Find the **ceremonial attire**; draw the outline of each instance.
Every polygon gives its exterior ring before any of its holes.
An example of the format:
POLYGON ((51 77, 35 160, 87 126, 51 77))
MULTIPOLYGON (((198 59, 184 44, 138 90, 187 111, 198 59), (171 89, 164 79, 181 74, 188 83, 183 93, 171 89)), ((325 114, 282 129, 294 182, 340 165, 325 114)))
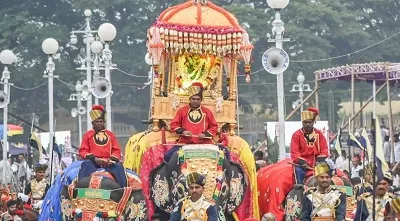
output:
MULTIPOLYGON (((312 133, 308 134, 304 133, 302 129, 297 130, 293 135, 291 141, 291 158, 295 164, 301 165, 305 163, 310 167, 314 167, 318 157, 324 160, 328 155, 328 147, 327 142, 323 133, 319 130, 314 128, 312 133)), ((306 172, 307 171, 303 168, 295 165, 295 178, 297 184, 303 184, 306 172)))
POLYGON ((194 202, 188 197, 180 201, 172 212, 170 217, 170 221, 218 221, 218 217, 217 210, 215 205, 213 205, 209 202, 203 196, 195 202, 194 202))
MULTIPOLYGON (((365 192, 358 197, 357 208, 354 220, 362 220, 360 221, 368 220, 372 220, 373 199, 373 195, 369 192, 365 192)), ((376 213, 375 220, 378 221, 384 221, 385 209, 388 203, 390 203, 394 197, 391 193, 387 193, 382 197, 377 197, 376 195, 375 202, 375 215, 376 213)))
POLYGON ((367 193, 371 193, 373 192, 373 188, 372 184, 371 184, 367 182, 363 183, 355 185, 353 189, 354 189, 354 195, 356 199, 356 201, 358 197, 364 193, 369 192, 367 193))
POLYGON ((29 195, 35 200, 43 200, 47 193, 50 187, 49 181, 47 179, 43 179, 40 181, 35 180, 37 179, 33 179, 33 180, 29 182, 25 189, 25 190, 24 194, 29 195))
MULTIPOLYGON (((214 117, 213 113, 208 108, 201 106, 197 108, 192 108, 188 105, 178 108, 178 110, 174 118, 170 124, 170 128, 178 134, 182 134, 185 130, 189 131, 196 136, 202 133, 211 138, 216 135, 218 130, 218 126, 214 117)), ((187 144, 214 144, 213 139, 200 139, 197 137, 192 137, 180 136, 179 142, 187 144)))
POLYGON ((323 193, 318 190, 318 188, 313 187, 306 191, 303 196, 302 201, 302 206, 301 221, 322 220, 333 220, 340 221, 345 220, 346 210, 346 195, 340 191, 336 189, 332 188, 323 193))
POLYGON ((93 129, 85 133, 83 137, 82 143, 79 150, 79 155, 84 159, 85 159, 81 166, 78 176, 78 180, 89 176, 99 168, 103 166, 106 171, 112 174, 116 181, 122 187, 127 187, 127 177, 124 169, 122 165, 118 163, 121 153, 119 145, 117 140, 115 136, 111 131, 107 130, 103 130, 96 133, 93 129), (106 160, 110 159, 116 162, 118 162, 110 166, 99 165, 93 160, 96 158, 104 159, 106 160))

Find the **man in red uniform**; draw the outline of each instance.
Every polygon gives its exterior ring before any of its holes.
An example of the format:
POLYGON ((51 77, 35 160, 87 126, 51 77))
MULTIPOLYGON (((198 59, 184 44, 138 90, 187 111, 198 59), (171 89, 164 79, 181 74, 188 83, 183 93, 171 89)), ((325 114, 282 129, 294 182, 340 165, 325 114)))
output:
POLYGON ((317 161, 320 162, 324 161, 328 156, 328 147, 327 142, 322 132, 314 127, 315 121, 319 111, 315 108, 308 108, 308 110, 301 112, 301 118, 303 127, 295 132, 292 137, 291 144, 291 158, 296 165, 294 169, 295 177, 296 184, 303 184, 306 173, 308 169, 313 169, 317 161))
POLYGON ((113 132, 105 129, 105 115, 106 113, 103 106, 95 105, 90 112, 90 116, 92 120, 93 129, 92 129, 85 133, 79 150, 79 154, 84 160, 82 163, 78 176, 78 180, 83 178, 89 176, 99 168, 102 167, 113 176, 117 183, 122 187, 127 187, 127 178, 125 170, 119 161, 121 155, 121 151, 117 140, 113 132))
MULTIPOLYGON (((213 138, 216 134, 218 130, 218 125, 211 110, 205 107, 201 106, 201 104, 203 97, 203 86, 200 82, 195 82, 189 87, 188 92, 190 101, 188 105, 179 108, 173 120, 171 121, 170 126, 171 130, 175 131, 180 136, 179 143, 188 144, 214 144, 213 138)), ((175 146, 166 154, 165 159, 168 162, 173 153, 179 149, 179 146, 175 146)))

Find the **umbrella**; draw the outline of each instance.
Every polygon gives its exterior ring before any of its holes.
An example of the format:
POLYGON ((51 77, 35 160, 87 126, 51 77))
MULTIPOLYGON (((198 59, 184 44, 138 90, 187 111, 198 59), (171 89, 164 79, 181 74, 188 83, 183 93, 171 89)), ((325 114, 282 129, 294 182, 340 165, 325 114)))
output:
POLYGON ((9 145, 9 149, 10 155, 17 155, 21 153, 26 154, 27 152, 27 146, 28 145, 24 144, 21 146, 16 144, 10 143, 9 145))
MULTIPOLYGON (((7 132, 8 136, 20 135, 23 134, 24 130, 23 132, 23 127, 16 125, 12 124, 8 124, 7 132)), ((0 124, 0 138, 3 139, 3 131, 4 129, 3 124, 0 124)))

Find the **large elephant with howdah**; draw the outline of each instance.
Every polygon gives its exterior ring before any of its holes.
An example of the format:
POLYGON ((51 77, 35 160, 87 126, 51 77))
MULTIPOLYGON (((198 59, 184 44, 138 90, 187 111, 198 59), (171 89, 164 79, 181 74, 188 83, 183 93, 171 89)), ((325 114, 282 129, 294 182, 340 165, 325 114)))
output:
POLYGON ((171 133, 167 131, 160 131, 156 132, 149 130, 132 136, 126 145, 124 167, 131 169, 140 174, 143 188, 143 192, 146 198, 146 205, 150 216, 156 212, 166 215, 172 210, 177 200, 187 195, 185 176, 188 172, 195 169, 199 172, 204 173, 211 173, 207 177, 210 183, 206 187, 205 195, 215 200, 219 207, 220 211, 220 216, 237 221, 252 217, 258 218, 259 214, 258 208, 255 163, 254 158, 248 144, 241 137, 228 135, 226 138, 227 147, 230 155, 230 162, 215 145, 207 149, 200 146, 194 147, 190 147, 191 151, 186 151, 183 149, 174 154, 168 163, 163 161, 165 153, 176 143, 177 137, 175 133, 171 133), (203 153, 203 157, 193 158, 197 154, 203 153), (215 183, 212 189, 211 183, 215 183))
MULTIPOLYGON (((301 213, 301 204, 302 196, 305 190, 304 188, 317 186, 316 177, 313 176, 313 171, 308 171, 305 181, 305 187, 298 187, 294 188, 294 181, 293 164, 291 159, 285 159, 277 163, 260 169, 257 173, 257 179, 259 191, 259 203, 261 216, 267 213, 273 213, 278 221, 285 220, 290 221, 299 220, 301 213)), ((346 192, 347 196, 347 216, 350 216, 350 214, 354 208, 352 201, 354 199, 352 189, 351 183, 345 174, 341 170, 336 169, 335 174, 332 178, 332 185, 346 192)))
POLYGON ((66 168, 63 174, 57 178, 45 199, 51 206, 47 205, 43 209, 43 220, 75 220, 79 219, 83 221, 91 221, 97 217, 103 220, 115 220, 119 218, 126 220, 134 220, 141 221, 148 220, 147 211, 145 204, 144 196, 141 189, 141 182, 138 176, 131 171, 127 170, 128 186, 123 188, 115 181, 111 174, 101 169, 93 173, 90 177, 86 177, 77 181, 77 176, 81 161, 78 165, 74 164, 70 165, 73 169, 66 168))

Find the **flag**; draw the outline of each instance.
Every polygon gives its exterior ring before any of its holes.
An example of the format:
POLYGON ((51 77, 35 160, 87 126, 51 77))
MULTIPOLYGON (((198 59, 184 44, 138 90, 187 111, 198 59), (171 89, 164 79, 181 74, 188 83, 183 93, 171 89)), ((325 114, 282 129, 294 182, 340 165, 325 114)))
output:
POLYGON ((382 179, 385 172, 389 171, 389 167, 386 161, 385 160, 383 148, 383 141, 382 137, 381 128, 380 124, 378 120, 375 120, 375 138, 376 158, 376 162, 378 178, 378 183, 382 179))
POLYGON ((57 143, 56 142, 55 135, 53 138, 53 151, 57 153, 59 160, 60 163, 61 161, 61 156, 62 158, 61 153, 61 152, 59 147, 57 143))
POLYGON ((365 128, 363 128, 360 139, 359 140, 361 145, 366 148, 367 152, 368 160, 371 160, 372 158, 372 146, 367 132, 365 128))
POLYGON ((363 149, 365 149, 361 144, 357 138, 351 133, 349 131, 349 138, 347 144, 349 146, 357 147, 363 149))
POLYGON ((40 140, 37 136, 36 133, 32 132, 29 137, 29 145, 34 148, 38 150, 39 152, 39 160, 42 159, 42 154, 47 155, 46 151, 42 145, 42 144, 40 140))
POLYGON ((341 149, 341 141, 340 143, 341 137, 341 127, 338 132, 336 141, 335 142, 335 149, 339 155, 340 156, 342 156, 341 149))

